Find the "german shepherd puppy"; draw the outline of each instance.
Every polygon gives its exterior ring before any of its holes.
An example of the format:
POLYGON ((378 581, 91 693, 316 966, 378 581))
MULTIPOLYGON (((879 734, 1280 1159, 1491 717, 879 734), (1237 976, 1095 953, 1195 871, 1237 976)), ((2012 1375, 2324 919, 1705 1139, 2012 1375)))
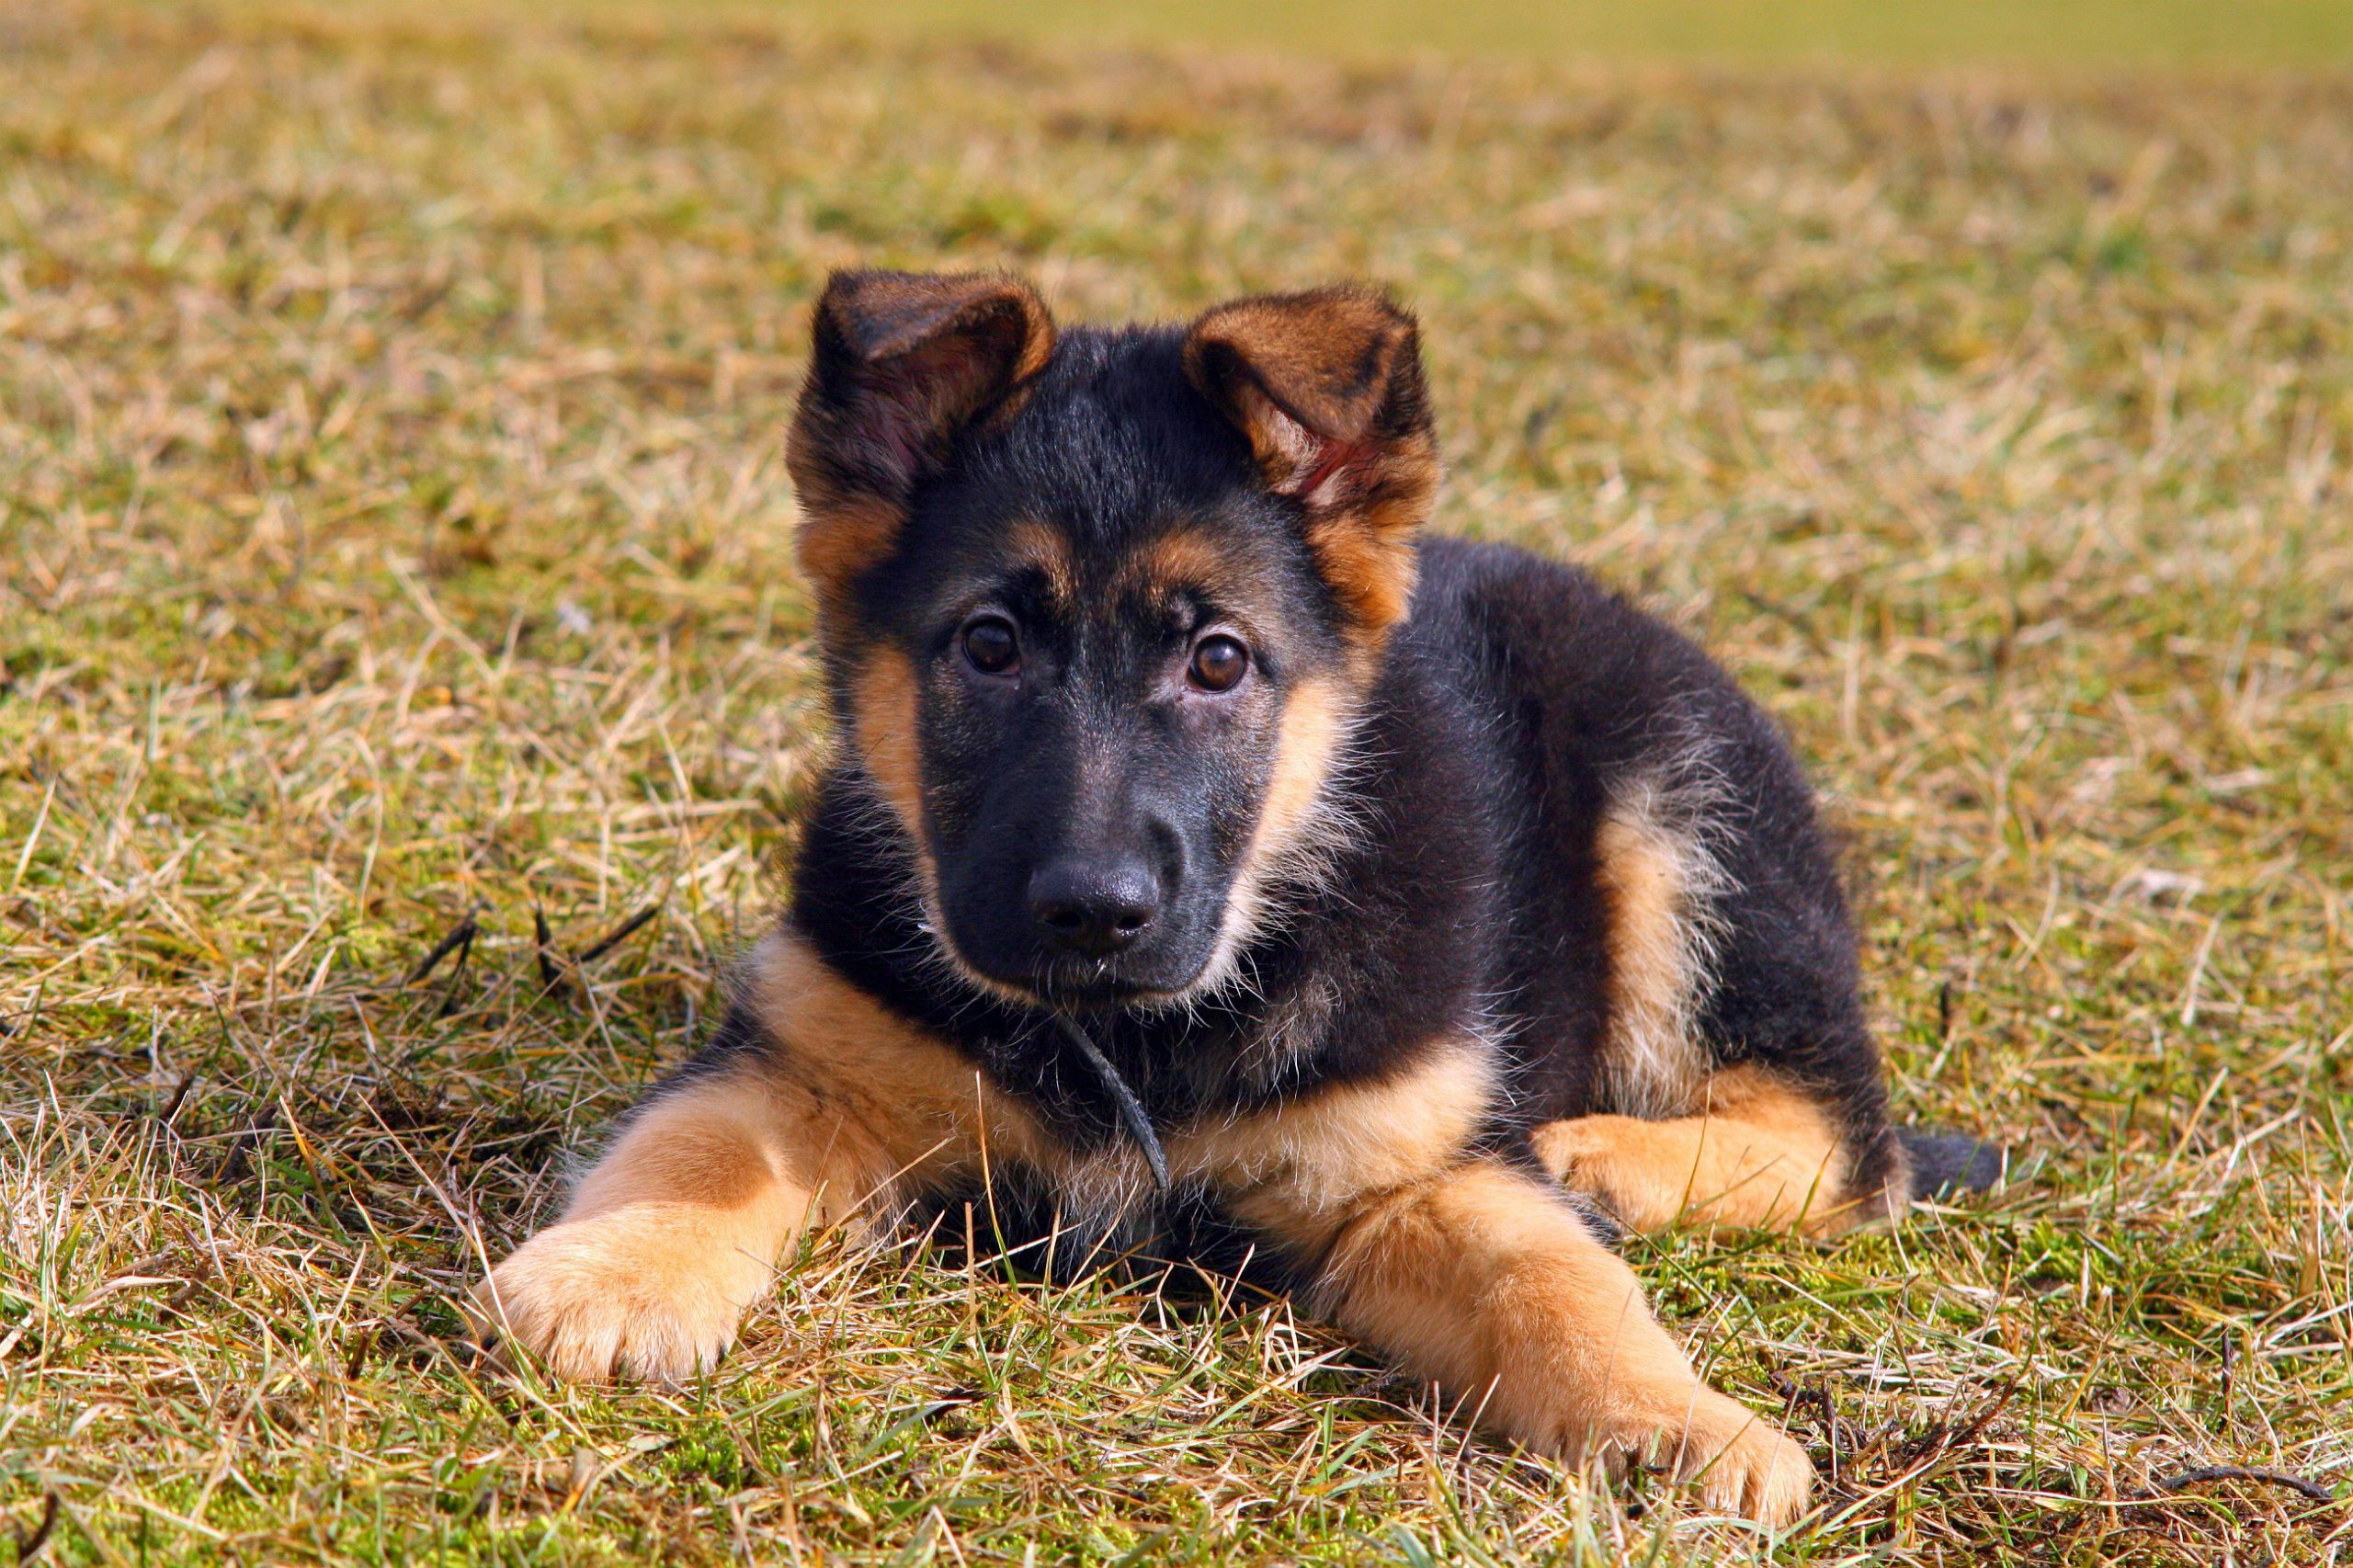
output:
POLYGON ((1507 550, 1420 537, 1440 474, 1414 319, 1379 293, 1347 286, 1221 305, 1186 326, 1058 330, 1033 289, 1012 278, 855 272, 835 276, 815 309, 813 356, 789 445, 839 750, 808 818, 790 909, 749 957, 716 1037, 634 1109, 563 1212, 478 1286, 470 1312, 571 1378, 684 1378, 715 1363, 798 1233, 859 1215, 896 1223, 990 1180, 999 1208, 1051 1219, 1068 1253, 1147 1241, 1271 1266, 1313 1310, 1449 1391, 1498 1434, 1543 1452, 1656 1463, 1699 1483, 1704 1504, 1779 1524, 1802 1510, 1813 1471, 1800 1446, 1699 1379, 1613 1247, 1619 1230, 1691 1221, 1830 1235, 1891 1217, 1932 1186, 1988 1178, 1994 1154, 1971 1141, 1895 1132, 1858 993, 1857 941, 1806 780, 1773 725, 1697 647, 1567 567, 1507 550))

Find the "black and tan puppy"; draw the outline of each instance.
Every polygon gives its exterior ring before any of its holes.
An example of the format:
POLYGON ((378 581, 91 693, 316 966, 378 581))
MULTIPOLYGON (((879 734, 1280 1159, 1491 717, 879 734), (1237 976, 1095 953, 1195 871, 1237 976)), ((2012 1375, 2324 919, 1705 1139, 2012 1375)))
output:
POLYGON ((1812 1466, 1774 1426, 1699 1381, 1611 1245, 1617 1229, 1691 1221, 1827 1234, 1889 1217, 1928 1183, 1982 1175, 1984 1151, 1893 1132, 1858 995, 1856 941, 1806 782, 1772 725, 1696 647, 1567 568, 1511 551, 1418 537, 1439 476, 1414 320, 1376 294, 1345 287, 1223 305, 1185 327, 1057 331, 1039 296, 1013 278, 845 273, 824 291, 790 451, 840 751, 809 821, 790 909, 750 957, 717 1038, 634 1111, 559 1219, 494 1269, 473 1310, 568 1377, 680 1377, 713 1364, 801 1228, 857 1215, 891 1224, 988 1178, 1005 1201, 1102 1244, 1146 1241, 1270 1260, 1312 1308, 1458 1395, 1499 1434, 1550 1453, 1639 1457, 1699 1480, 1707 1502, 1778 1523, 1802 1508, 1812 1466))

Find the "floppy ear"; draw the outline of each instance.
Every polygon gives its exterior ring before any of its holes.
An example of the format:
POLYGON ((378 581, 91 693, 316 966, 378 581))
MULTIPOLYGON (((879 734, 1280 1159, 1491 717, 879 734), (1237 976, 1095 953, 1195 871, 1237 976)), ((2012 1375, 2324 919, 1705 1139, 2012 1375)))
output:
POLYGON ((1247 436, 1269 489, 1300 504, 1308 538, 1324 574, 1361 629, 1376 637, 1405 613, 1414 580, 1413 531, 1429 514, 1440 476, 1414 318, 1375 290, 1358 286, 1333 286, 1304 293, 1248 299, 1215 307, 1191 325, 1183 359, 1191 382, 1247 436))
POLYGON ((839 602, 859 573, 892 548, 917 485, 945 460, 956 434, 978 421, 1003 415, 1051 354, 1055 330, 1043 302, 1027 282, 998 275, 843 271, 834 273, 814 309, 811 363, 788 443, 788 462, 803 515, 797 540, 801 563, 826 605, 839 602))

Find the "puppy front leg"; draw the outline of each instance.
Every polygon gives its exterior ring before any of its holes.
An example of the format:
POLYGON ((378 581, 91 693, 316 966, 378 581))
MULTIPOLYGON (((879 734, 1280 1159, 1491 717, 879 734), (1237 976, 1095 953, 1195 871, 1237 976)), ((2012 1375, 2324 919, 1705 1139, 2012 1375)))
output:
POLYGON ((813 1096, 752 1060, 656 1093, 585 1177, 559 1220, 527 1241, 475 1288, 466 1310, 478 1332, 500 1332, 537 1354, 567 1381, 594 1380, 619 1374, 676 1381, 713 1366, 733 1339, 744 1313, 771 1284, 776 1259, 805 1224, 836 1219, 886 1176, 868 1135, 837 1113, 825 1117, 813 1096))
POLYGON ((1813 1471, 1805 1451, 1745 1408, 1703 1383, 1648 1309, 1633 1273, 1552 1191, 1494 1161, 1473 1160, 1399 1188, 1365 1197, 1332 1228, 1325 1245, 1320 1304, 1337 1323, 1462 1398, 1486 1426, 1532 1449, 1569 1458, 1631 1458, 1667 1468, 1680 1480, 1697 1480, 1706 1505, 1781 1526, 1802 1510, 1813 1471))

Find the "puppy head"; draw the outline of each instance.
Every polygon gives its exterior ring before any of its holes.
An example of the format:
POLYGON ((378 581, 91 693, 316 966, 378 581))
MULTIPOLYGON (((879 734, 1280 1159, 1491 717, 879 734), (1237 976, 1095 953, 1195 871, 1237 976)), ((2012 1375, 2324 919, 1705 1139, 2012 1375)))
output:
POLYGON ((789 462, 801 498, 801 560, 819 596, 822 640, 851 763, 913 846, 928 917, 947 954, 968 977, 1000 994, 1080 1006, 1176 1000, 1218 983, 1280 889, 1304 876, 1335 821, 1326 784, 1414 583, 1414 531, 1428 514, 1438 476, 1414 321, 1375 292, 1343 287, 1222 305, 1186 327, 1057 331, 1036 292, 1010 278, 839 274, 817 304, 812 369, 792 431, 789 462))

